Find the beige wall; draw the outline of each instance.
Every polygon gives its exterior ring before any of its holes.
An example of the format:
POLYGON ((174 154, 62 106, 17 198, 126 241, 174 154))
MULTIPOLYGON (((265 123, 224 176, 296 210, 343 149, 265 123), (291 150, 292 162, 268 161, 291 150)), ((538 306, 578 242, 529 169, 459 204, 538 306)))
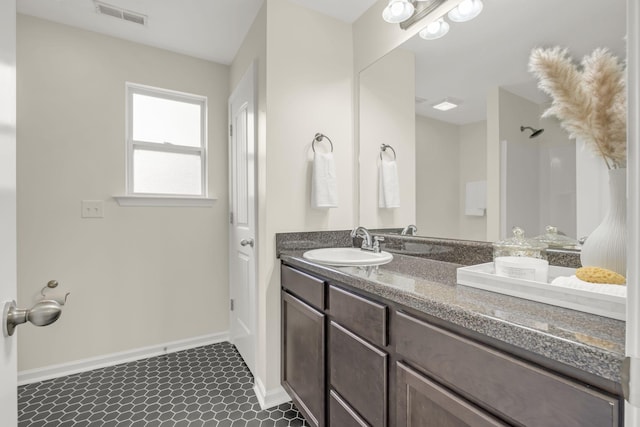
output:
POLYGON ((459 204, 460 208, 459 213, 459 234, 460 238, 470 240, 478 240, 482 241, 487 240, 487 225, 486 216, 471 216, 465 215, 465 195, 467 182, 482 181, 486 180, 486 154, 487 126, 485 121, 460 126, 459 143, 460 154, 459 163, 459 204))
POLYGON ((353 109, 352 98, 353 64, 351 26, 284 0, 268 0, 267 5, 267 79, 266 83, 268 119, 266 145, 266 210, 266 236, 259 275, 260 296, 259 321, 265 335, 260 339, 258 353, 266 358, 257 368, 267 391, 280 386, 280 279, 279 262, 275 257, 275 233, 280 232, 351 228, 354 216, 353 141, 353 109), (310 176, 311 142, 316 132, 323 132, 333 140, 339 187, 339 207, 335 209, 311 209, 310 204, 310 176))
POLYGON ((25 16, 18 16, 18 286, 21 305, 29 305, 47 280, 56 279, 71 295, 60 320, 47 328, 24 328, 19 335, 20 370, 24 370, 224 331, 228 329, 227 236, 227 103, 229 79, 229 67, 25 16), (125 192, 125 81, 208 96, 209 144, 209 192, 219 199, 210 208, 119 207, 111 197, 125 192), (80 204, 83 199, 104 200, 104 219, 80 219, 80 204))
POLYGON ((486 180, 486 121, 460 126, 421 116, 416 116, 416 198, 418 234, 437 237, 457 238, 471 240, 486 240, 486 217, 465 216, 465 190, 467 182, 486 180))
MULTIPOLYGON (((359 224, 368 228, 386 228, 412 224, 416 222, 416 165, 415 158, 416 134, 414 93, 415 95, 415 58, 412 52, 396 49, 359 74, 360 113, 359 118, 359 171, 360 207, 359 224), (378 207, 378 187, 380 156, 380 147, 383 143, 391 145, 396 152, 400 193, 400 207, 391 209, 378 207)), ((384 157, 393 156, 392 151, 387 151, 384 157)))
POLYGON ((416 198, 416 223, 419 235, 427 236, 459 238, 459 222, 460 202, 459 198, 460 176, 458 164, 460 157, 460 131, 459 126, 421 116, 416 116, 416 154, 415 158, 416 198))

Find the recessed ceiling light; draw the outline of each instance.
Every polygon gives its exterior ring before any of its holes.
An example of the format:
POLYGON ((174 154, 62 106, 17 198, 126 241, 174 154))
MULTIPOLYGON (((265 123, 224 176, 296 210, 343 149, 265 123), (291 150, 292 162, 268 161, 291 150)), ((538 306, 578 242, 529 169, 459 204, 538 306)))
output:
POLYGON ((432 108, 437 109, 443 111, 447 111, 459 107, 457 106, 459 105, 449 101, 447 101, 446 100, 432 106, 434 107, 432 108))

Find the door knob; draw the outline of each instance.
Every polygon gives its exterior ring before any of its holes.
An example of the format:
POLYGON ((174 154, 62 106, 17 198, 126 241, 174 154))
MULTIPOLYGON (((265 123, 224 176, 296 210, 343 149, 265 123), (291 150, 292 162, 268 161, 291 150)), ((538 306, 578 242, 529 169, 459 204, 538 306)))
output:
POLYGON ((53 300, 41 300, 34 305, 31 309, 21 309, 17 308, 15 301, 6 302, 3 312, 3 329, 5 336, 12 336, 17 325, 25 323, 28 321, 37 326, 46 326, 55 322, 60 317, 62 310, 61 304, 53 300))
POLYGON ((252 238, 248 239, 244 239, 240 241, 240 245, 243 246, 247 246, 254 247, 254 239, 250 239, 252 238))

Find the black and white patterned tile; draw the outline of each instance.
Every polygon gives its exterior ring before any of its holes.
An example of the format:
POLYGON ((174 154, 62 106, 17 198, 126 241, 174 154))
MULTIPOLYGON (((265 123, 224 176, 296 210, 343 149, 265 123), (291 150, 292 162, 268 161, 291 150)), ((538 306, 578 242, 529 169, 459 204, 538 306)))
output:
POLYGON ((19 427, 143 427, 166 427, 170 426, 201 427, 225 427, 229 426, 264 427, 307 426, 302 416, 292 404, 288 403, 266 410, 261 409, 253 391, 253 377, 233 345, 225 342, 46 381, 20 386, 18 392, 19 427))

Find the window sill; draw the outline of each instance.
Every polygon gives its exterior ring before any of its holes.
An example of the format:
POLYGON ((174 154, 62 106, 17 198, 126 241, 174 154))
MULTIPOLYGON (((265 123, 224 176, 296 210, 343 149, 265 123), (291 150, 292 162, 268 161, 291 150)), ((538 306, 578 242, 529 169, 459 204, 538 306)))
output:
POLYGON ((218 198, 192 197, 170 196, 113 196, 120 206, 127 207, 211 207, 218 198))

